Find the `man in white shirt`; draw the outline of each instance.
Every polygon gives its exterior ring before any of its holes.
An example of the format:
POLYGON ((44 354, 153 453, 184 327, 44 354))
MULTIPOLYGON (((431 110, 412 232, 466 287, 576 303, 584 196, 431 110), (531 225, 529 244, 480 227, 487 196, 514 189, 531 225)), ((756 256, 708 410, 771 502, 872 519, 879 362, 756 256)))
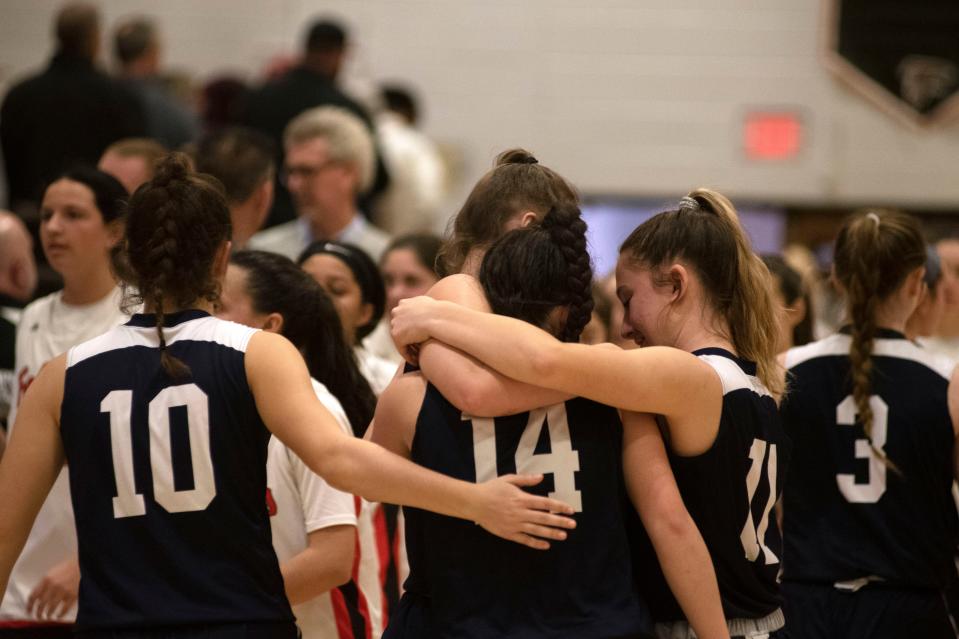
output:
POLYGON ((372 138, 361 120, 344 109, 326 106, 307 110, 292 120, 284 132, 285 163, 284 172, 285 181, 297 211, 298 219, 260 232, 251 239, 249 247, 279 253, 294 259, 314 240, 333 240, 354 244, 378 261, 389 241, 389 236, 369 223, 356 207, 357 196, 366 192, 372 184, 375 158, 372 138))

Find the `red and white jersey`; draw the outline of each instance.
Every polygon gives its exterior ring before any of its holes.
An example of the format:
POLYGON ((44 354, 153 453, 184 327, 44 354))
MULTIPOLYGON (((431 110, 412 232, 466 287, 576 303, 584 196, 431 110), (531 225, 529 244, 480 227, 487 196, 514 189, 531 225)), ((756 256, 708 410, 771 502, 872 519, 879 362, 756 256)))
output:
MULTIPOLYGON (((15 387, 8 420, 11 432, 14 426, 18 406, 29 386, 44 364, 74 346, 102 334, 128 320, 129 316, 120 310, 122 294, 119 287, 101 300, 89 305, 78 306, 63 303, 61 290, 34 301, 24 309, 17 331, 15 358, 15 387)), ((7 589, 0 604, 0 628, 6 623, 40 621, 27 612, 26 603, 30 594, 49 571, 58 564, 77 555, 77 541, 67 473, 65 467, 58 477, 38 514, 23 550, 11 573, 7 589)), ((76 605, 63 617, 57 620, 72 623, 76 617, 76 605)))
MULTIPOLYGON (((281 564, 307 548, 309 533, 332 526, 347 525, 357 526, 357 548, 351 582, 292 608, 304 639, 377 639, 383 630, 381 596, 378 582, 363 579, 364 571, 375 570, 376 554, 369 547, 364 551, 363 538, 372 536, 372 523, 364 516, 362 500, 332 487, 323 479, 314 473, 276 437, 270 440, 267 465, 268 496, 267 503, 270 513, 274 548, 281 564)), ((321 383, 312 380, 318 398, 335 418, 344 432, 352 436, 353 432, 339 402, 321 383)))

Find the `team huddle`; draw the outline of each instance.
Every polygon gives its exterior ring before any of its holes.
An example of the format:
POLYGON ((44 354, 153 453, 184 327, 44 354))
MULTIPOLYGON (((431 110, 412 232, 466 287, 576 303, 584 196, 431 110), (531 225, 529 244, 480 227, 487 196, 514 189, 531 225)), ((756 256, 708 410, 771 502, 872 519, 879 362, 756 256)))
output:
POLYGON ((624 335, 641 349, 579 343, 593 310, 593 273, 576 190, 526 151, 511 150, 474 186, 439 254, 444 277, 426 295, 400 301, 391 314, 391 336, 405 360, 376 399, 350 348, 365 324, 344 327, 322 289, 303 269, 311 258, 338 260, 360 273, 365 263, 352 246, 320 242, 295 261, 266 251, 232 251, 230 215, 220 184, 172 153, 122 207, 119 187, 94 170, 65 173, 44 194, 43 223, 51 234, 70 211, 56 204, 76 188, 93 193, 96 256, 85 269, 64 269, 66 304, 79 286, 101 281, 108 294, 94 316, 73 317, 55 300, 29 310, 22 323, 50 336, 35 351, 0 469, 0 592, 25 610, 43 596, 25 585, 74 556, 81 574, 75 632, 84 637, 294 638, 303 627, 329 626, 328 637, 447 638, 725 638, 954 637, 958 517, 952 494, 959 401, 954 364, 907 339, 905 326, 926 293, 927 249, 917 219, 885 210, 848 219, 836 240, 833 276, 846 301, 847 323, 837 334, 781 353, 773 276, 751 247, 731 201, 715 191, 698 188, 633 230, 622 242, 615 277, 624 335), (398 504, 408 570, 399 604, 387 610, 364 568, 364 522, 385 518, 379 504, 398 504), (28 562, 37 530, 66 515, 75 521, 76 541, 40 566, 28 562), (314 540, 302 530, 323 527, 328 571, 304 570, 298 560, 314 540), (295 535, 278 535, 275 520, 282 511, 295 535))

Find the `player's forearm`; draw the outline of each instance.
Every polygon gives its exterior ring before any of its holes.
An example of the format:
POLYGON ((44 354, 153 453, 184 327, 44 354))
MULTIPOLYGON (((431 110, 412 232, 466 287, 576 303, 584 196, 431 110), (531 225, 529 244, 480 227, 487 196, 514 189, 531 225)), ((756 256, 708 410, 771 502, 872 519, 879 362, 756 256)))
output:
POLYGON ((419 362, 424 375, 455 407, 472 416, 483 417, 496 417, 514 414, 562 402, 571 399, 572 395, 518 381, 489 368, 466 354, 443 343, 431 339, 421 350, 419 362))
POLYGON ((478 520, 476 485, 448 477, 421 467, 370 442, 344 437, 339 444, 314 471, 321 475, 335 488, 361 496, 370 501, 412 506, 442 514, 472 521, 478 520))
MULTIPOLYGON (((352 566, 355 551, 352 542, 346 549, 337 545, 308 547, 296 555, 283 562, 280 567, 283 578, 286 595, 291 605, 297 605, 311 600, 349 581, 351 577, 352 566)), ((353 535, 355 527, 349 526, 353 535)))
POLYGON ((650 537, 670 588, 692 627, 700 639, 728 639, 729 633, 722 607, 716 576, 709 552, 699 531, 692 519, 686 514, 669 524, 649 526, 650 537))
POLYGON ((555 369, 550 360, 560 343, 543 331, 525 322, 510 318, 474 311, 449 302, 437 306, 437 312, 429 319, 427 328, 432 337, 470 354, 497 371, 521 382, 550 387, 550 375, 555 369))

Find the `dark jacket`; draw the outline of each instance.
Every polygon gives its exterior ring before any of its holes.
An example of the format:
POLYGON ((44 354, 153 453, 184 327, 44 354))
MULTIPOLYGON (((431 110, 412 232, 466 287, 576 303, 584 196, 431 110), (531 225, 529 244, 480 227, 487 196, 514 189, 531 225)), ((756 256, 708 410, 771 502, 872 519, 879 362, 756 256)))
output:
POLYGON ((105 148, 121 138, 145 135, 144 113, 137 98, 117 82, 95 68, 89 60, 57 53, 46 70, 17 84, 7 93, 0 108, 0 145, 3 153, 11 208, 39 201, 42 189, 46 182, 75 163, 83 162, 95 165, 105 148))

